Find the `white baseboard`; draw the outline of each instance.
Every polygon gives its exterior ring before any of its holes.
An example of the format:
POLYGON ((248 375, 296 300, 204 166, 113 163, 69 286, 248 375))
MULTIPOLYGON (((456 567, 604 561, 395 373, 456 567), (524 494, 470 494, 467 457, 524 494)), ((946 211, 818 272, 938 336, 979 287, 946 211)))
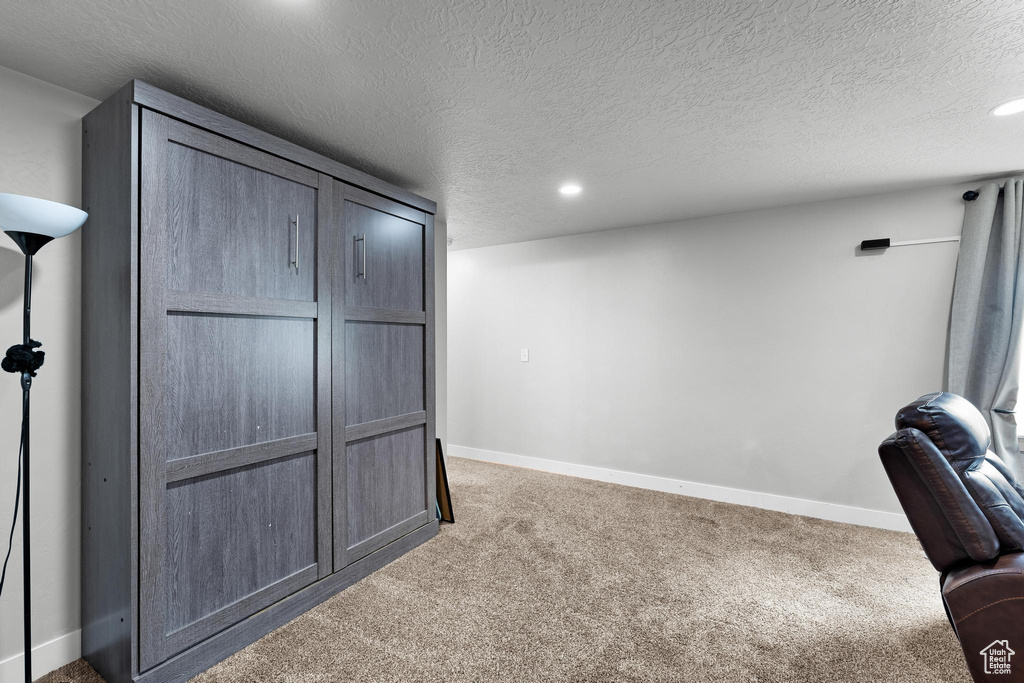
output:
MULTIPOLYGON (((38 678, 77 659, 81 656, 81 630, 77 630, 36 646, 32 647, 32 659, 33 679, 38 678)), ((0 683, 24 683, 24 653, 19 653, 0 661, 0 683)))
POLYGON ((913 532, 904 514, 873 510, 700 483, 538 458, 449 444, 447 453, 452 456, 515 466, 646 489, 759 508, 832 521, 899 531, 913 532))

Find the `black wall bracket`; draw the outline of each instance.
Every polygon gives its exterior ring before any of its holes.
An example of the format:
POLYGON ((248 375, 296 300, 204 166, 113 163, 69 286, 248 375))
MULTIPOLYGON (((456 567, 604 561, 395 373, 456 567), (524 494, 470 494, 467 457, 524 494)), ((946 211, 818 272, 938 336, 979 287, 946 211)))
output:
POLYGON ((865 240, 861 242, 860 247, 861 251, 884 250, 891 247, 912 246, 928 244, 951 242, 960 242, 960 236, 952 236, 950 237, 931 238, 925 239, 900 241, 895 242, 888 238, 865 240))

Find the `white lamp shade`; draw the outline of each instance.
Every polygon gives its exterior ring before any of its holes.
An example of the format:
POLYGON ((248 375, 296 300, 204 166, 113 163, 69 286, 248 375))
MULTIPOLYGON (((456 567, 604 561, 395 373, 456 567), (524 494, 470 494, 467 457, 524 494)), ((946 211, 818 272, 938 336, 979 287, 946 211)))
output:
POLYGON ((83 225, 88 216, 86 212, 74 207, 59 203, 31 197, 4 193, 0 193, 0 230, 5 232, 14 231, 36 234, 54 238, 60 238, 73 232, 83 225))

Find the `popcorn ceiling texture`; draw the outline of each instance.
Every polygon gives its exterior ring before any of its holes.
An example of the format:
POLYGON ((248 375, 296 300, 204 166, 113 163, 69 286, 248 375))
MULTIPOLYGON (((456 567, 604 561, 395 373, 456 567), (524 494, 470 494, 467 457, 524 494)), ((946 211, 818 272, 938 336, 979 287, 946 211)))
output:
POLYGON ((456 249, 921 186, 1009 172, 1024 167, 1024 118, 990 118, 988 109, 1024 92, 1024 4, 1002 0, 875 2, 843 0, 628 2, 606 0, 437 2, 422 0, 181 0, 171 3, 124 0, 5 2, 0 30, 0 64, 99 99, 135 76, 312 148, 439 201, 456 249), (569 201, 555 191, 563 180, 579 180, 584 194, 569 201))

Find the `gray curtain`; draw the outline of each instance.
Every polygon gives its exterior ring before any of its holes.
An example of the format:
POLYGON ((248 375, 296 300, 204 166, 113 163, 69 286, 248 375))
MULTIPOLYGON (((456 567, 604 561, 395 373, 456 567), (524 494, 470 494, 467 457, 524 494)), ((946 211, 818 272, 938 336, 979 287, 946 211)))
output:
POLYGON ((1024 466, 1018 444, 1017 425, 1014 413, 1018 398, 1021 336, 1024 319, 1024 266, 1022 218, 1024 203, 1024 176, 987 184, 979 189, 979 198, 966 204, 951 310, 947 375, 949 391, 964 396, 982 411, 992 430, 993 450, 1023 482, 1024 466))

